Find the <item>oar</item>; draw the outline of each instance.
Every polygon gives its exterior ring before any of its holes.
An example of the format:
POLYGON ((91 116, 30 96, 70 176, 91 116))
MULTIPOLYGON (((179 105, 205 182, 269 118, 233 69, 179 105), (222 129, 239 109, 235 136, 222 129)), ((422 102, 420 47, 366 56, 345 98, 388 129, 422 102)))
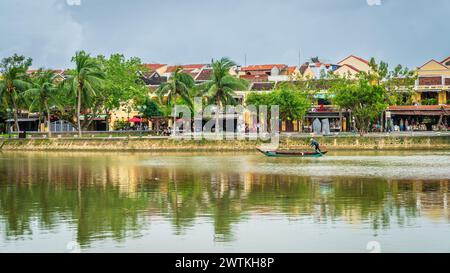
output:
POLYGON ((323 155, 323 154, 320 150, 316 150, 316 152, 320 154, 322 157, 323 155))

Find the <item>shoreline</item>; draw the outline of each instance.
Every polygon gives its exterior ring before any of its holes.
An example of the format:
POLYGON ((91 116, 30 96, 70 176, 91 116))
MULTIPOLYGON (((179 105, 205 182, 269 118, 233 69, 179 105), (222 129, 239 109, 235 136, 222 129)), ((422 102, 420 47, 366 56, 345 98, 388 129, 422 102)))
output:
MULTIPOLYGON (((229 152, 236 151, 253 151, 258 146, 264 145, 268 143, 258 140, 183 140, 168 138, 153 138, 143 137, 141 138, 54 138, 0 139, 0 150, 5 151, 119 151, 142 152, 167 152, 194 151, 198 152, 219 151, 229 152)), ((331 151, 354 150, 450 150, 450 136, 446 135, 422 136, 395 136, 369 135, 364 137, 356 136, 319 136, 315 137, 319 142, 323 150, 331 151)), ((280 139, 279 149, 286 149, 301 150, 310 149, 309 144, 310 136, 282 136, 280 139)))

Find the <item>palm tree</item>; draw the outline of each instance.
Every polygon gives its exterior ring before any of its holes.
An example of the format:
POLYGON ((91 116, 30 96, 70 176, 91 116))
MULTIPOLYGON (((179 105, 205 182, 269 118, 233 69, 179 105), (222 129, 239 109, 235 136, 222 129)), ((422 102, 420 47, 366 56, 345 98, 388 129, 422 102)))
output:
POLYGON ((30 113, 34 109, 38 109, 41 118, 44 112, 47 114, 46 118, 47 122, 48 134, 51 138, 50 121, 50 109, 49 104, 52 103, 52 104, 56 103, 59 88, 57 86, 54 82, 55 72, 51 70, 44 70, 40 69, 33 75, 32 80, 32 87, 24 92, 23 95, 26 101, 29 101, 29 105, 30 113))
POLYGON ((27 72, 32 63, 31 58, 27 58, 14 54, 12 57, 4 58, 0 64, 0 100, 3 100, 9 104, 10 104, 13 109, 15 126, 17 131, 20 131, 18 120, 18 106, 19 92, 28 89, 30 85, 28 79, 27 72))
MULTIPOLYGON (((211 79, 203 84, 201 88, 203 92, 209 99, 211 104, 215 102, 217 106, 219 111, 223 111, 223 106, 228 105, 236 105, 236 101, 234 98, 236 90, 243 90, 247 88, 247 84, 245 80, 239 79, 229 74, 229 72, 232 67, 236 65, 233 61, 225 57, 224 57, 219 60, 212 62, 212 67, 213 71, 211 79)), ((218 127, 219 119, 218 115, 216 115, 216 132, 218 132, 218 127)))
MULTIPOLYGON (((192 102, 190 96, 190 90, 195 86, 195 82, 191 75, 182 72, 182 68, 178 67, 170 78, 167 82, 160 85, 156 91, 156 92, 161 102, 164 96, 167 96, 167 103, 169 106, 173 100, 174 109, 176 108, 177 100, 180 96, 188 105, 188 106, 192 108, 192 102)), ((175 126, 176 118, 175 113, 173 116, 173 126, 175 126)))
POLYGON ((77 126, 80 138, 82 133, 81 122, 81 106, 83 102, 87 101, 91 97, 96 95, 95 88, 101 85, 105 76, 100 66, 95 59, 90 57, 90 55, 83 51, 79 51, 72 59, 72 62, 75 62, 76 66, 75 70, 70 71, 68 76, 64 83, 68 85, 70 91, 76 96, 76 108, 77 126))

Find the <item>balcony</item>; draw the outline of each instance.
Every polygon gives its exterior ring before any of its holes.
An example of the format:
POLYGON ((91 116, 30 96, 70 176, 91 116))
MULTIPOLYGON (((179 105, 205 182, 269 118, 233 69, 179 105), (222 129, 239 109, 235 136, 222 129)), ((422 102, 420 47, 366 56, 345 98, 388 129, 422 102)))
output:
POLYGON ((418 91, 433 91, 450 90, 450 78, 446 78, 439 76, 435 76, 433 77, 421 77, 416 81, 416 85, 415 90, 418 91))

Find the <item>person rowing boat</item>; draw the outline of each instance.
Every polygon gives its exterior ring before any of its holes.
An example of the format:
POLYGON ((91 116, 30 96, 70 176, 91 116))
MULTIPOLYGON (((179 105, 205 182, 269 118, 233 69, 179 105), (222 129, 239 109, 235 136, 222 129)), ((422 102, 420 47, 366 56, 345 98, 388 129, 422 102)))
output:
POLYGON ((311 138, 310 141, 310 146, 314 148, 317 153, 322 153, 322 151, 320 149, 320 144, 313 138, 311 138))

